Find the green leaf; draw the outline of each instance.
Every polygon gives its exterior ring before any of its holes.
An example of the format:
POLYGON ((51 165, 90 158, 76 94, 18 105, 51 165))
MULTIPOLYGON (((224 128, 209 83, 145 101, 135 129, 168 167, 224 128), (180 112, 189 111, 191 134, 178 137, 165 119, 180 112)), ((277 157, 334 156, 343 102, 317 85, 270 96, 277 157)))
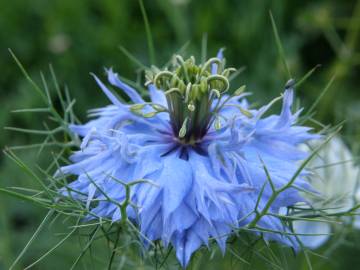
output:
POLYGON ((156 65, 156 57, 153 40, 152 34, 150 26, 146 12, 143 2, 143 0, 139 0, 139 3, 143 18, 145 26, 146 34, 147 38, 147 42, 149 53, 150 61, 152 65, 156 65))
POLYGON ((277 48, 282 62, 285 70, 287 74, 288 78, 292 78, 292 76, 288 65, 286 59, 284 51, 279 35, 276 25, 275 21, 271 12, 271 11, 269 12, 272 26, 275 38, 277 48))

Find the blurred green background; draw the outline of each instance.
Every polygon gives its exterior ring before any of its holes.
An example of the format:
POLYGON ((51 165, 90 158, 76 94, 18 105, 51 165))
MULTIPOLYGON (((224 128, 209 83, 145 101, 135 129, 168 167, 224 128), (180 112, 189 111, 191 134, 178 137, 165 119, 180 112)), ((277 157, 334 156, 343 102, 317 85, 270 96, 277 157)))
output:
MULTIPOLYGON (((276 0, 272 1, 202 0, 144 0, 153 34, 157 57, 157 64, 164 64, 175 51, 185 43, 191 41, 187 53, 199 56, 203 34, 208 33, 208 53, 214 56, 220 47, 226 47, 225 55, 230 66, 247 68, 238 79, 238 83, 246 84, 248 90, 254 93, 254 99, 266 102, 281 92, 287 78, 278 54, 269 16, 270 9, 276 21, 289 65, 295 79, 300 78, 318 63, 322 66, 296 92, 301 97, 305 108, 309 107, 332 77, 336 76, 335 82, 317 107, 316 119, 328 124, 346 120, 343 132, 345 139, 355 154, 359 155, 360 125, 360 1, 310 0, 294 1, 276 0)), ((41 100, 33 91, 10 56, 8 48, 12 49, 35 81, 40 82, 40 70, 49 75, 48 63, 53 65, 61 86, 67 85, 76 101, 75 111, 84 121, 87 109, 105 105, 109 103, 89 75, 89 71, 103 76, 103 67, 112 67, 125 78, 136 79, 136 66, 118 49, 121 44, 142 62, 149 65, 144 24, 138 2, 133 0, 94 0, 84 1, 62 0, 16 0, 8 1, 0 0, 0 145, 2 149, 7 146, 40 142, 41 138, 3 130, 4 125, 26 128, 42 128, 42 116, 27 114, 10 114, 11 110, 41 106, 41 100)), ((25 245, 45 215, 46 210, 1 194, 0 201, 0 269, 7 269, 25 245)), ((360 264, 360 236, 358 232, 352 232, 342 237, 342 241, 328 244, 326 251, 330 259, 310 256, 315 269, 348 269, 360 264)), ((43 232, 18 264, 17 269, 22 269, 56 244, 59 239, 56 234, 66 226, 59 220, 43 232)), ((81 250, 75 238, 60 247, 52 255, 31 269, 68 269, 81 250)), ((30 187, 34 186, 13 162, 0 154, 0 187, 20 186, 30 187)), ((33 151, 19 151, 19 155, 29 164, 43 163, 46 157, 33 151)), ((208 269, 239 269, 230 265, 231 258, 219 259, 204 267, 208 269)), ((290 253, 288 269, 307 269, 303 255, 295 257, 290 253)), ((79 269, 104 269, 86 255, 79 269)), ((95 257, 101 257, 104 251, 100 243, 94 250, 95 257)), ((265 269, 254 265, 246 269, 265 269)))

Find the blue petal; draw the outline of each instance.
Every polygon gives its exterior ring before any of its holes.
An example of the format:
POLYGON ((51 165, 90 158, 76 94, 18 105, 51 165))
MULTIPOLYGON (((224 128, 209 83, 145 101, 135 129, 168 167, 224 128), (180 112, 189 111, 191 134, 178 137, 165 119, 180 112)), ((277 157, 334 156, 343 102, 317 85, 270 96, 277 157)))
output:
POLYGON ((294 232, 300 234, 305 234, 303 235, 298 235, 298 236, 303 244, 307 247, 312 249, 316 249, 325 244, 330 237, 331 231, 331 227, 329 223, 323 222, 317 222, 297 220, 293 222, 294 232), (305 235, 308 234, 310 235, 305 235))
POLYGON ((200 247, 202 242, 200 238, 199 238, 197 234, 190 230, 185 233, 182 233, 178 235, 174 241, 174 245, 176 246, 176 256, 180 263, 183 268, 185 268, 189 262, 191 257, 192 253, 200 247))
POLYGON ((163 91, 159 90, 152 84, 151 83, 148 87, 150 94, 151 101, 156 104, 159 104, 167 108, 167 103, 165 93, 164 95, 163 91))
POLYGON ((98 78, 95 74, 91 74, 95 79, 97 83, 105 94, 113 104, 120 107, 124 106, 118 99, 98 78))
POLYGON ((193 179, 192 169, 189 163, 181 159, 174 155, 166 157, 163 162, 164 166, 162 170, 158 180, 161 184, 163 189, 163 202, 164 220, 183 202, 184 198, 190 190, 192 185, 192 177, 193 179), (174 172, 177 175, 174 178, 174 172))
MULTIPOLYGON (((211 68, 211 72, 212 74, 216 74, 218 69, 218 65, 216 64, 212 64, 211 68)), ((223 58, 223 54, 224 48, 221 48, 218 52, 216 57, 220 59, 221 61, 223 58)))
MULTIPOLYGON (((140 179, 148 180, 143 183, 132 186, 130 199, 134 206, 126 209, 131 222, 138 223, 146 245, 150 241, 161 240, 164 245, 172 244, 176 250, 176 256, 184 268, 189 262, 192 254, 202 245, 208 245, 209 238, 215 239, 221 250, 225 252, 227 238, 233 229, 248 225, 253 219, 256 204, 259 211, 264 208, 273 192, 268 183, 258 199, 262 186, 269 181, 263 167, 265 163, 275 187, 280 187, 289 182, 298 167, 299 161, 306 158, 307 154, 298 150, 298 144, 317 136, 310 133, 310 128, 295 125, 300 111, 292 114, 293 90, 289 89, 284 93, 283 106, 280 114, 263 117, 273 103, 256 110, 249 108, 249 103, 241 97, 229 100, 228 105, 240 106, 250 111, 253 117, 239 114, 236 107, 225 107, 220 113, 228 119, 220 130, 216 130, 212 127, 196 148, 201 147, 206 153, 199 154, 194 147, 182 145, 188 152, 188 160, 179 159, 178 143, 174 136, 167 114, 160 114, 148 119, 132 114, 128 105, 122 104, 98 78, 94 76, 99 85, 114 105, 90 111, 90 116, 96 118, 83 125, 74 125, 70 127, 73 132, 83 137, 80 151, 75 152, 71 157, 72 164, 62 167, 60 171, 65 174, 72 174, 78 178, 59 192, 65 196, 71 196, 87 205, 93 215, 109 218, 115 222, 122 217, 116 202, 121 203, 125 197, 124 186, 113 178, 118 179, 125 183, 140 179)), ((278 241, 295 248, 299 246, 294 237, 285 235, 290 230, 277 218, 267 214, 259 220, 258 225, 266 230, 273 230, 281 233, 264 232, 265 239, 278 241)), ((277 214, 280 208, 291 205, 304 200, 296 188, 291 188, 280 194, 267 211, 277 214)), ((121 88, 134 103, 144 103, 143 99, 135 90, 123 83, 113 71, 109 69, 108 77, 111 84, 121 88)), ((150 84, 149 91, 153 103, 166 106, 165 95, 150 84)), ((294 182, 294 187, 311 190, 302 173, 294 182)), ((217 65, 211 65, 212 72, 217 72, 217 65)), ((218 54, 218 58, 222 59, 222 49, 218 54)))
POLYGON ((117 73, 116 72, 115 74, 111 68, 107 70, 108 78, 109 82, 113 85, 123 90, 134 103, 144 103, 144 101, 141 97, 136 91, 136 90, 124 83, 120 80, 117 73))
POLYGON ((291 107, 293 102, 293 97, 294 99, 293 89, 287 89, 284 94, 282 110, 278 121, 275 126, 275 128, 281 128, 285 126, 289 126, 291 123, 292 115, 291 111, 291 107))

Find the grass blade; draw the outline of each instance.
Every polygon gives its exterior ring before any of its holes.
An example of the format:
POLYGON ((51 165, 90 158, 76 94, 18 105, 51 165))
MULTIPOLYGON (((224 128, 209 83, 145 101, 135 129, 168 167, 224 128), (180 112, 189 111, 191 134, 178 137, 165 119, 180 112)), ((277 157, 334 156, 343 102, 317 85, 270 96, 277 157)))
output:
POLYGON ((289 79, 293 77, 292 76, 288 65, 286 61, 284 50, 280 39, 278 31, 276 25, 275 21, 271 12, 271 11, 269 12, 272 26, 275 38, 277 48, 282 62, 285 70, 289 79))
POLYGON ((207 53, 207 48, 208 38, 207 33, 204 33, 202 37, 201 50, 201 62, 203 65, 206 61, 207 53))
POLYGON ((124 47, 121 45, 118 47, 121 52, 132 62, 137 66, 142 69, 146 70, 147 68, 147 66, 146 66, 142 63, 132 54, 124 47))
POLYGON ((146 12, 144 5, 142 0, 139 0, 139 3, 145 26, 146 33, 147 39, 148 48, 149 52, 150 61, 152 65, 156 65, 156 58, 154 46, 153 39, 150 26, 146 12))

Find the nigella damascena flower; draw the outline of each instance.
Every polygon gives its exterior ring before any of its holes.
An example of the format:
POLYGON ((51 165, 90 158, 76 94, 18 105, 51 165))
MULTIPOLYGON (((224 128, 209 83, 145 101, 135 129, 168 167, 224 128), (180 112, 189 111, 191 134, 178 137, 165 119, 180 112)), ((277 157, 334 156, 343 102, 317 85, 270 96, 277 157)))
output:
MULTIPOLYGON (((229 95, 229 75, 235 69, 225 67, 221 52, 216 58, 212 58, 201 65, 196 65, 193 56, 185 61, 179 56, 174 57, 174 64, 168 69, 162 71, 154 67, 146 73, 147 85, 150 100, 144 100, 134 89, 122 82, 112 70, 107 70, 109 83, 123 91, 129 98, 132 104, 123 103, 94 75, 97 82, 112 104, 103 108, 92 110, 91 115, 94 119, 83 125, 71 125, 71 130, 83 138, 81 149, 71 157, 72 164, 61 168, 62 173, 78 176, 69 186, 73 197, 86 202, 89 209, 95 216, 109 218, 117 222, 121 217, 121 212, 116 202, 121 203, 125 197, 125 188, 117 179, 127 183, 140 179, 151 180, 132 186, 130 199, 133 204, 126 209, 129 219, 138 225, 144 238, 151 240, 161 240, 165 246, 171 244, 176 250, 176 255, 182 266, 186 266, 193 252, 203 245, 208 245, 209 238, 215 239, 222 251, 225 251, 226 241, 232 231, 248 225, 254 218, 254 208, 263 209, 272 193, 270 186, 263 184, 268 181, 264 168, 265 164, 271 176, 273 184, 278 188, 288 183, 298 168, 298 162, 308 155, 298 149, 298 145, 317 136, 309 133, 309 128, 295 125, 299 112, 291 113, 293 98, 293 81, 288 82, 283 96, 258 109, 252 109, 245 98, 244 86, 229 95), (265 116, 272 104, 281 99, 283 103, 280 115, 265 116)), ((289 206, 304 200, 295 188, 290 188, 281 193, 267 211, 277 214, 280 208, 289 206)), ((265 230, 282 231, 289 230, 273 215, 265 215, 256 224, 265 230)), ((295 238, 275 233, 263 233, 266 239, 278 241, 296 248, 297 244, 295 238)), ((293 184, 302 190, 310 187, 300 176, 293 184)))
MULTIPOLYGON (((312 209, 321 209, 323 214, 333 214, 346 212, 360 204, 360 169, 355 163, 354 157, 340 136, 331 139, 319 152, 316 156, 308 165, 312 173, 307 176, 312 186, 317 192, 312 194, 304 194, 310 204, 312 209)), ((327 220, 321 221, 308 221, 298 220, 293 223, 295 231, 300 234, 299 237, 306 246, 310 248, 315 249, 321 246, 329 239, 334 226, 327 220)), ((340 218, 345 223, 352 223, 355 228, 360 229, 360 216, 349 216, 340 218)), ((311 147, 317 147, 322 141, 310 142, 311 147)), ((310 147, 303 145, 300 147, 305 150, 310 147)), ((340 227, 343 228, 343 223, 340 227)))

